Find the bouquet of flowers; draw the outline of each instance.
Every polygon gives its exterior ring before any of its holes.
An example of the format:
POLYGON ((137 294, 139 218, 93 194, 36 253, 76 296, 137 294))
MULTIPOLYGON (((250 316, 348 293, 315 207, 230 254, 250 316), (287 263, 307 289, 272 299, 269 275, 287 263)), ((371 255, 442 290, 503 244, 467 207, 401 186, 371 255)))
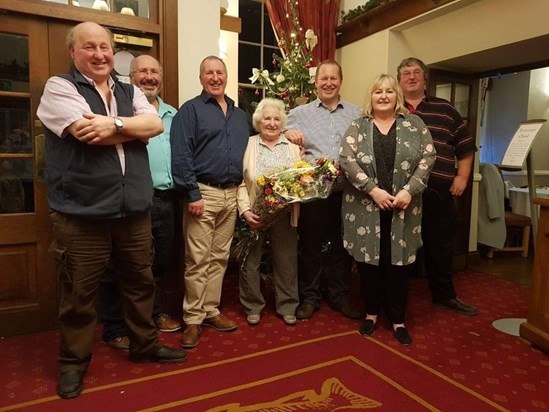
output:
MULTIPOLYGON (((295 163, 292 167, 280 169, 270 174, 258 177, 257 182, 259 191, 251 211, 259 216, 264 225, 258 230, 248 228, 240 232, 240 237, 234 253, 241 261, 245 259, 253 242, 258 240, 260 231, 269 228, 275 221, 281 211, 296 202, 305 202, 317 199, 326 198, 330 195, 335 181, 340 172, 331 159, 325 158, 318 158, 314 165, 302 160, 295 163)), ((297 221, 293 221, 292 225, 297 226, 297 221)))

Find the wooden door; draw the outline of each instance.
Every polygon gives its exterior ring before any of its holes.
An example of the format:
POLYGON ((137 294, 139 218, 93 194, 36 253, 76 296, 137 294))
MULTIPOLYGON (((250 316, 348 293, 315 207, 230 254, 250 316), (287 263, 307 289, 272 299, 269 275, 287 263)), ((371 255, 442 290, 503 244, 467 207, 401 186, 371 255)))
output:
MULTIPOLYGON (((428 94, 448 100, 458 111, 467 124, 469 133, 476 142, 476 133, 478 104, 479 80, 473 77, 457 73, 446 72, 435 70, 430 70, 429 75, 428 94)), ((466 190, 462 196, 456 199, 457 221, 457 229, 456 242, 454 256, 454 270, 462 270, 466 269, 469 249, 469 243, 472 202, 473 171, 471 173, 469 183, 466 190)))
POLYGON ((49 75, 47 22, 7 14, 0 17, 0 126, 0 337, 48 329, 54 327, 57 309, 57 288, 53 261, 47 252, 51 240, 51 233, 43 174, 44 169, 43 152, 44 140, 40 123, 35 121, 35 114, 44 85, 49 75))

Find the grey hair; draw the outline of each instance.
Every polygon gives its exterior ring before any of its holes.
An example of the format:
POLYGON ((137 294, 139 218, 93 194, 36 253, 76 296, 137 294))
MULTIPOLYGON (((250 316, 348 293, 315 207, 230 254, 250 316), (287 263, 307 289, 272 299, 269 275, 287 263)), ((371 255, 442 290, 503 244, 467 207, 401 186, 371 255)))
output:
POLYGON ((403 67, 408 67, 413 65, 416 64, 421 68, 424 74, 425 79, 427 75, 427 68, 423 61, 417 58, 412 57, 408 57, 408 58, 403 59, 397 68, 397 78, 399 82, 401 77, 401 72, 400 72, 403 67))
POLYGON ((214 55, 210 55, 203 59, 199 67, 199 77, 201 77, 203 73, 204 67, 205 62, 211 60, 216 60, 222 63, 225 71, 225 75, 229 76, 228 75, 227 67, 224 61, 220 58, 214 55))
POLYGON ((283 130, 287 123, 288 119, 284 103, 282 100, 273 98, 263 98, 259 103, 256 109, 253 114, 252 119, 252 123, 254 127, 257 131, 260 131, 259 125, 263 117, 263 110, 269 107, 273 108, 278 110, 280 114, 281 124, 281 129, 283 130))

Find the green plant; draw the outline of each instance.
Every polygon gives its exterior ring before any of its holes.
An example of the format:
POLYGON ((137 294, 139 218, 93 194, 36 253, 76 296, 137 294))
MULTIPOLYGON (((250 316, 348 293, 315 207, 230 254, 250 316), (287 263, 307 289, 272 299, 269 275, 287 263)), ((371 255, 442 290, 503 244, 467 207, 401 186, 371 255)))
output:
POLYGON ((269 74, 268 70, 254 68, 250 80, 252 84, 258 84, 267 91, 265 95, 282 99, 288 109, 308 101, 315 96, 314 75, 316 69, 313 65, 313 59, 312 52, 317 43, 317 37, 312 29, 308 29, 304 35, 298 19, 297 8, 297 0, 289 0, 289 13, 292 23, 292 29, 288 38, 284 34, 278 43, 282 56, 273 53, 274 61, 279 70, 269 74))
POLYGON ((361 15, 381 5, 389 3, 395 0, 369 0, 363 5, 350 10, 346 13, 342 11, 341 14, 341 20, 342 24, 348 22, 361 15))

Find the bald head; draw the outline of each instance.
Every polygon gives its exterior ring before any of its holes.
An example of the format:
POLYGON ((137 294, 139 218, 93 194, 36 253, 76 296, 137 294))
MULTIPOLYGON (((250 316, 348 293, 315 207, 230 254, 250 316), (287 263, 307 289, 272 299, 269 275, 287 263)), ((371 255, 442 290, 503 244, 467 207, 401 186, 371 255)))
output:
POLYGON ((110 31, 94 22, 85 22, 77 25, 68 32, 67 39, 67 43, 69 48, 69 52, 76 68, 79 72, 100 84, 107 82, 114 65, 114 61, 112 45, 112 36, 110 31))
POLYGON ((156 106, 156 101, 161 89, 163 77, 162 68, 158 60, 151 56, 147 55, 140 55, 132 60, 130 67, 130 79, 131 83, 137 86, 143 91, 149 102, 156 106))

